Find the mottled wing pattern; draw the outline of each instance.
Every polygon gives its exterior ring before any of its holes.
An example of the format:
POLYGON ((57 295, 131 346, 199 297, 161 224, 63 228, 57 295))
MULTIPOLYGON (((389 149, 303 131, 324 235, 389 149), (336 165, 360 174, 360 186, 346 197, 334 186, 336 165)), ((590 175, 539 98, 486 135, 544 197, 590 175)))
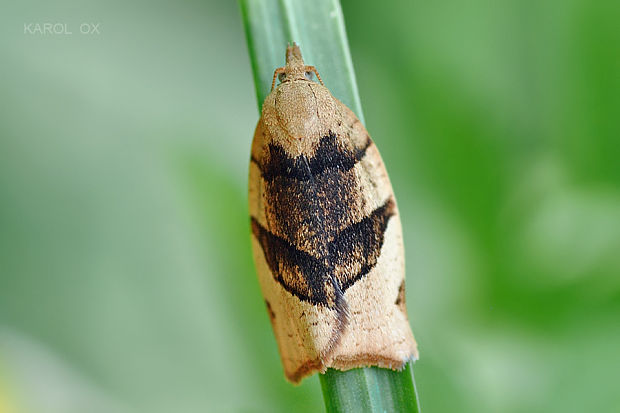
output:
POLYGON ((269 228, 262 227, 256 219, 252 218, 252 231, 261 244, 267 262, 276 280, 287 290, 302 300, 330 306, 334 305, 331 280, 335 281, 336 296, 340 295, 373 268, 380 254, 385 229, 390 218, 394 213, 395 205, 392 197, 368 215, 358 220, 364 199, 353 168, 364 156, 367 149, 372 143, 369 137, 361 148, 345 147, 335 133, 331 132, 322 138, 313 156, 300 155, 296 157, 289 156, 285 149, 271 142, 266 146, 262 164, 258 164, 264 183, 264 204, 269 228))
POLYGON ((278 282, 288 291, 302 300, 316 302, 316 297, 321 294, 322 286, 327 276, 328 272, 323 262, 307 253, 298 249, 288 241, 270 232, 258 223, 257 219, 251 218, 252 232, 259 241, 263 250, 266 261, 272 273, 278 282))
POLYGON ((384 239, 384 234, 389 220, 394 214, 395 203, 391 197, 383 205, 376 209, 367 217, 341 231, 329 245, 330 253, 330 258, 334 264, 334 274, 338 280, 342 291, 345 291, 362 277, 369 273, 376 264, 380 254, 384 239))

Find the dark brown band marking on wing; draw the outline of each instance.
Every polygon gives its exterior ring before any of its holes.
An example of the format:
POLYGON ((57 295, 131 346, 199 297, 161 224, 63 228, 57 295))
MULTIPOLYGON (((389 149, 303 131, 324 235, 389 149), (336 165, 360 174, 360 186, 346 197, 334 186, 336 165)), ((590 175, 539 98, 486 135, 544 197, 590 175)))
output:
POLYGON ((337 279, 330 275, 332 272, 326 266, 327 262, 323 262, 296 248, 285 240, 271 233, 259 224, 256 219, 252 216, 251 223, 253 233, 260 243, 267 263, 276 281, 287 291, 301 300, 310 302, 315 305, 323 305, 336 311, 336 324, 322 357, 327 357, 332 350, 337 346, 348 324, 349 316, 348 305, 337 279))
POLYGON ((369 135, 366 135, 366 140, 363 147, 356 150, 355 154, 357 161, 359 161, 365 156, 367 149, 371 146, 372 142, 369 135))
POLYGON ((400 309, 403 314, 407 315, 406 306, 405 284, 405 280, 403 279, 399 287, 398 293, 397 297, 395 301, 395 305, 400 309))
POLYGON ((353 170, 344 172, 336 169, 331 169, 309 181, 299 181, 288 178, 278 177, 271 181, 264 182, 263 193, 265 215, 271 231, 316 257, 327 255, 327 243, 335 238, 340 231, 362 218, 366 200, 362 193, 363 189, 353 170))
POLYGON ((260 167, 263 178, 268 181, 272 181, 277 177, 283 177, 293 179, 299 181, 308 181, 321 174, 330 168, 338 169, 342 171, 347 171, 353 168, 364 156, 372 141, 368 138, 363 148, 357 148, 353 150, 345 149, 338 145, 337 137, 331 130, 328 135, 321 138, 319 145, 314 155, 310 159, 304 155, 294 157, 290 157, 282 147, 273 143, 267 145, 264 163, 260 164, 254 157, 250 159, 260 167))
MULTIPOLYGON (((252 162, 256 164, 259 168, 260 170, 261 168, 261 166, 259 161, 252 155, 250 158, 250 162, 252 162)), ((262 174, 262 171, 261 172, 262 174)))
POLYGON ((344 292, 373 269, 381 253, 388 221, 394 215, 395 203, 391 197, 367 217, 343 230, 327 247, 328 253, 321 259, 316 258, 298 248, 283 238, 279 237, 260 225, 255 218, 251 219, 252 231, 261 245, 267 263, 275 279, 288 291, 302 300, 325 305, 331 308, 337 308, 344 292))
POLYGON ((339 301, 338 296, 343 294, 338 288, 332 288, 333 281, 329 271, 324 262, 298 249, 286 240, 273 234, 261 225, 253 216, 251 220, 252 231, 261 245, 267 263, 275 279, 286 290, 300 299, 311 303, 331 306, 339 301))
POLYGON ((395 213, 395 201, 390 197, 384 204, 373 211, 370 215, 340 232, 334 241, 329 244, 330 259, 333 264, 335 275, 343 292, 345 291, 372 270, 378 261, 384 241, 384 236, 389 220, 395 213))

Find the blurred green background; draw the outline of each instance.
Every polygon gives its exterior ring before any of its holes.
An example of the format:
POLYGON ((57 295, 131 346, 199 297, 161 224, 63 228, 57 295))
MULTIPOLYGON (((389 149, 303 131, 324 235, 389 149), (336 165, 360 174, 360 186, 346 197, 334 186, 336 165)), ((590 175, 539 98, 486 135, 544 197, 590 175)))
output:
MULTIPOLYGON (((324 408, 316 375, 295 388, 285 381, 251 259, 246 198, 249 147, 258 116, 251 71, 238 5, 231 1, 27 1, 2 3, 0 31, 0 412, 320 412, 324 408), (24 33, 24 23, 62 22, 72 34, 45 35, 24 33), (99 33, 80 35, 80 23, 97 23, 99 33)), ((400 204, 407 252, 408 309, 422 357, 414 368, 424 412, 620 412, 620 6, 614 1, 561 0, 547 1, 395 2, 389 5, 344 0, 343 9, 368 128, 383 154, 400 204)))

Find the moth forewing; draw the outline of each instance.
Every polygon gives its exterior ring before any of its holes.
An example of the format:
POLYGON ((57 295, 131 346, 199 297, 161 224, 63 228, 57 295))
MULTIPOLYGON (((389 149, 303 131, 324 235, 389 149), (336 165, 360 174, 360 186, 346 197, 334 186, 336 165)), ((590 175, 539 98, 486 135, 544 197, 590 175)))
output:
POLYGON ((295 383, 315 371, 324 371, 329 367, 345 369, 370 365, 399 369, 410 359, 417 358, 417 350, 407 317, 404 300, 404 257, 400 219, 389 179, 378 151, 364 127, 351 110, 331 95, 327 88, 304 77, 307 70, 298 47, 294 45, 287 48, 287 65, 277 70, 283 80, 266 98, 254 136, 250 167, 249 198, 254 257, 259 278, 287 377, 295 383))

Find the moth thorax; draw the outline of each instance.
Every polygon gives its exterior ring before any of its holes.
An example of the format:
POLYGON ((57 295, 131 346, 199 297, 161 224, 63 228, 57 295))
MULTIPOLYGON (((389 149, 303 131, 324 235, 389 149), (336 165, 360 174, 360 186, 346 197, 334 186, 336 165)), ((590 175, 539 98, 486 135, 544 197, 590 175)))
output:
POLYGON ((284 128, 289 136, 297 140, 313 136, 319 128, 319 121, 317 105, 317 100, 311 89, 305 84, 301 87, 299 85, 308 81, 294 81, 284 83, 278 86, 276 93, 276 113, 278 114, 279 122, 284 128))

